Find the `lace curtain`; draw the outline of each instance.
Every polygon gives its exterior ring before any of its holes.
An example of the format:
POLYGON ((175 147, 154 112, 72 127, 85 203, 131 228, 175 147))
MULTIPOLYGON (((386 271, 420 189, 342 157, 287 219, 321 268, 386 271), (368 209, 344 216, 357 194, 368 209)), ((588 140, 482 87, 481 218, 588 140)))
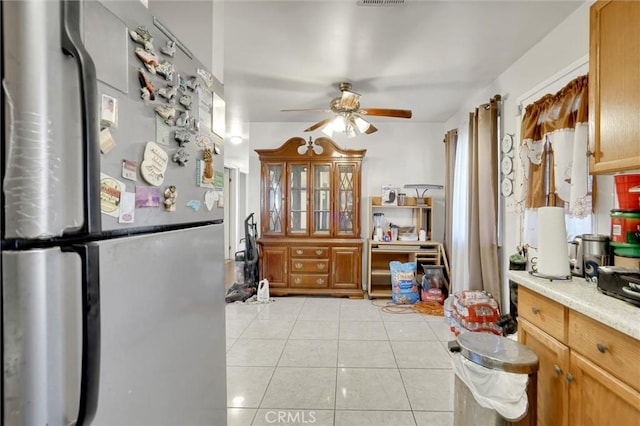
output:
POLYGON ((469 132, 469 122, 460 126, 456 142, 455 158, 453 172, 453 183, 451 217, 452 221, 451 248, 451 287, 452 291, 470 290, 469 267, 468 263, 469 255, 469 217, 470 201, 469 197, 470 177, 469 168, 470 155, 469 132))
POLYGON ((548 94, 526 107, 522 123, 519 155, 520 171, 516 184, 516 199, 521 201, 518 211, 549 205, 565 207, 569 217, 583 218, 592 213, 591 181, 588 170, 588 78, 585 74, 576 78, 555 94, 548 94))

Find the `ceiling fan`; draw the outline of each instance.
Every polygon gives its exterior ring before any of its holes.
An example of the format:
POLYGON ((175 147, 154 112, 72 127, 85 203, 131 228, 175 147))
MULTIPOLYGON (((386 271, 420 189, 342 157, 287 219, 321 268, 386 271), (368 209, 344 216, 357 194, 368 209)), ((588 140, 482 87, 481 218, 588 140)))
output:
POLYGON ((350 90, 352 86, 349 82, 344 82, 339 85, 342 95, 331 100, 330 105, 330 109, 294 109, 280 110, 284 112, 297 111, 316 111, 333 112, 332 116, 314 124, 303 131, 307 132, 319 129, 331 137, 334 132, 343 132, 349 137, 354 137, 361 133, 370 134, 376 132, 377 128, 361 116, 379 116, 399 118, 412 118, 412 110, 396 109, 370 108, 361 108, 359 101, 361 95, 350 90))

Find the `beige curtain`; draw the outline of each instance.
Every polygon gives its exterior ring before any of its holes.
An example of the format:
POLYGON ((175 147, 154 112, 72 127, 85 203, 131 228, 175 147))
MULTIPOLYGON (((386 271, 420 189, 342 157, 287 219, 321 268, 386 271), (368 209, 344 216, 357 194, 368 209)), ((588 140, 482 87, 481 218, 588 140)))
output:
POLYGON ((445 221, 444 244, 445 251, 448 259, 451 259, 451 253, 453 229, 453 201, 454 179, 454 170, 456 157, 457 139, 457 129, 447 131, 444 138, 445 148, 446 165, 445 178, 445 221))
POLYGON ((567 206, 570 216, 584 217, 591 212, 591 201, 589 187, 587 147, 588 121, 588 76, 584 75, 573 80, 555 94, 548 94, 526 107, 521 126, 521 155, 527 181, 522 187, 526 194, 526 208, 530 209, 548 205, 567 206))
POLYGON ((488 104, 480 105, 475 112, 470 114, 469 136, 471 153, 470 169, 471 175, 471 196, 469 248, 469 264, 470 288, 476 290, 484 290, 492 294, 498 303, 502 300, 501 289, 502 285, 498 259, 497 228, 498 184, 498 134, 497 121, 500 96, 496 95, 488 104))

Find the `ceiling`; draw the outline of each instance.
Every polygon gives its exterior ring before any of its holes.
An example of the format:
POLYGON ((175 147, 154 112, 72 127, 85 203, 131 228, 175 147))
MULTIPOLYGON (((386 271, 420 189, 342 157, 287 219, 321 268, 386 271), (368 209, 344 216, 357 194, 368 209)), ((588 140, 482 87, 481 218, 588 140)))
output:
MULTIPOLYGON (((281 112, 280 109, 327 108, 331 99, 340 95, 339 83, 345 81, 353 83, 353 91, 361 93, 361 107, 412 109, 414 122, 444 122, 456 113, 467 97, 484 88, 583 3, 579 1, 482 1, 441 1, 407 0, 400 6, 362 6, 357 0, 291 1, 259 1, 227 0, 225 4, 224 57, 224 78, 229 134, 242 134, 247 122, 301 122, 301 130, 328 116, 322 112, 281 112)), ((368 117, 374 123, 402 119, 368 117)))

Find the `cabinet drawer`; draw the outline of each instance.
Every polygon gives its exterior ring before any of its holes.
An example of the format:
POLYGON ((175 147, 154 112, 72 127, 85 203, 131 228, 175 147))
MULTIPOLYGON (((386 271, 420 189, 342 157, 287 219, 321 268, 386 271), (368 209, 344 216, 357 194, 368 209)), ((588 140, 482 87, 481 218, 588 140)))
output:
POLYGON ((519 285, 518 292, 518 315, 524 318, 540 329, 563 343, 567 343, 566 332, 566 318, 565 309, 562 305, 519 285))
POLYGON ((603 324, 574 311, 569 311, 569 346, 602 368, 637 390, 640 390, 640 342, 603 324))
POLYGON ((291 257, 294 258, 306 257, 309 258, 328 258, 329 251, 328 247, 291 247, 291 257))
POLYGON ((329 263, 328 259, 297 259, 293 258, 295 259, 291 259, 291 272, 294 273, 298 272, 317 273, 327 273, 329 270, 329 263))
POLYGON ((291 274, 290 279, 290 286, 300 288, 329 288, 329 276, 326 274, 291 274))

